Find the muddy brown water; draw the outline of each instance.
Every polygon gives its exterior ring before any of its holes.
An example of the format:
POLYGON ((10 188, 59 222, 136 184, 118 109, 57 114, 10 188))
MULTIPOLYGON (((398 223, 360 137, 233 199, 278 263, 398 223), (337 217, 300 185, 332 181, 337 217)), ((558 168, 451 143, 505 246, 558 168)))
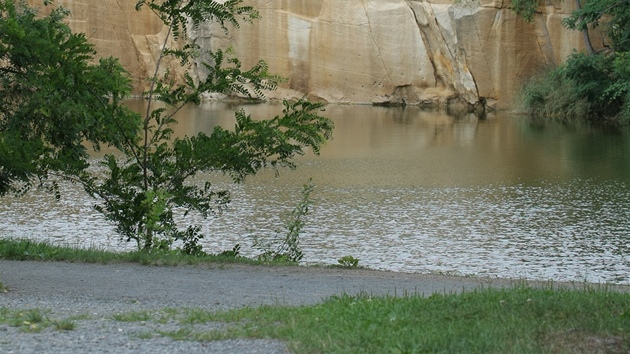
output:
MULTIPOLYGON (((455 117, 442 112, 424 111, 413 107, 401 108, 330 105, 322 113, 335 121, 334 139, 322 149, 321 156, 306 155, 299 158, 297 171, 282 171, 277 179, 272 172, 265 172, 235 187, 221 176, 203 175, 200 180, 212 179, 218 187, 228 187, 234 195, 230 211, 207 220, 188 216, 185 221, 201 224, 205 234, 204 247, 211 252, 220 252, 240 243, 243 254, 254 256, 253 237, 274 238, 282 225, 282 216, 289 212, 299 199, 302 185, 311 177, 316 187, 313 197, 314 204, 300 239, 306 264, 333 264, 346 254, 358 258, 361 265, 376 269, 414 273, 432 273, 543 280, 630 283, 630 140, 628 129, 607 129, 584 126, 533 123, 522 117, 497 112, 483 119, 470 115, 455 117)), ((6 198, 0 199, 0 233, 5 237, 27 237, 83 247, 91 246, 119 250, 130 249, 135 245, 119 241, 113 227, 90 208, 96 201, 85 196, 77 186, 63 185, 63 200, 57 203, 49 196, 35 191, 22 199, 6 198)), ((224 103, 208 103, 181 112, 176 134, 182 135, 211 130, 215 125, 234 126, 233 110, 238 107, 224 103)), ((280 113, 280 105, 244 105, 244 109, 255 117, 267 117, 280 113)))

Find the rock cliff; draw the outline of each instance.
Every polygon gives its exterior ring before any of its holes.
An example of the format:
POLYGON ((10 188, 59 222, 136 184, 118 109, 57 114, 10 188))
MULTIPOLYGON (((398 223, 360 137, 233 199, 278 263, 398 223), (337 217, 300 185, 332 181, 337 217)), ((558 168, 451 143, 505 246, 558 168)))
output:
MULTIPOLYGON (((483 102, 499 108, 509 107, 523 81, 547 66, 561 63, 573 50, 582 48, 581 34, 563 28, 561 22, 573 9, 574 1, 546 0, 531 24, 511 12, 509 0, 463 0, 456 3, 444 0, 246 0, 260 11, 262 19, 251 25, 243 24, 240 29, 226 35, 223 30, 210 23, 198 29, 193 35, 202 46, 210 49, 231 46, 246 66, 254 65, 260 58, 268 62, 271 71, 289 79, 271 98, 300 97, 304 95, 329 102, 358 103, 442 104, 455 99, 472 104, 483 102)), ((133 76, 138 92, 144 88, 142 80, 151 74, 166 30, 155 16, 146 8, 138 13, 134 10, 135 0, 57 0, 55 5, 61 5, 71 10, 70 24, 75 31, 85 32, 101 55, 118 57, 133 76)))

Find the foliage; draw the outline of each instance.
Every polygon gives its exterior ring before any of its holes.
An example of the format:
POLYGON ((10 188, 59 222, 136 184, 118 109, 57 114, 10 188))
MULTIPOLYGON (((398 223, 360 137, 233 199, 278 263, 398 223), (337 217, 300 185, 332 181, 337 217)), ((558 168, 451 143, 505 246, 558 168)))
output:
POLYGON ((76 323, 70 318, 58 320, 50 319, 46 311, 39 309, 17 310, 0 307, 0 324, 7 324, 14 327, 17 327, 25 332, 38 333, 47 328, 52 327, 58 331, 70 331, 76 329, 76 323))
MULTIPOLYGON (((263 250, 263 253, 258 256, 258 259, 264 261, 277 261, 295 263, 299 262, 303 257, 303 253, 299 245, 299 235, 304 226, 304 219, 308 213, 311 205, 310 195, 314 189, 314 185, 312 184, 312 180, 309 179, 308 183, 303 185, 302 196, 301 200, 284 222, 284 226, 286 230, 286 234, 278 239, 267 242, 263 241, 259 238, 255 238, 254 246, 263 250)), ((279 230, 275 233, 282 234, 279 230)))
POLYGON ((588 102, 577 96, 571 82, 566 82, 556 69, 543 73, 529 80, 522 89, 520 93, 520 99, 527 110, 532 117, 544 117, 548 118, 552 117, 559 120, 582 119, 586 119, 588 110, 588 102))
POLYGON ((351 268, 357 268, 359 264, 359 259, 356 258, 352 256, 348 255, 349 256, 344 256, 339 259, 338 258, 338 262, 342 267, 351 268))
POLYGON ((601 122, 627 123, 630 118, 630 89, 630 76, 627 72, 627 56, 623 53, 614 56, 596 55, 588 55, 580 53, 575 53, 567 59, 564 65, 533 78, 523 87, 521 98, 529 113, 535 117, 551 117, 563 120, 588 119, 601 122))
POLYGON ((184 183, 197 173, 215 171, 227 173, 237 182, 265 167, 296 167, 290 160, 297 154, 303 154, 302 145, 311 146, 317 153, 320 145, 329 135, 319 130, 328 130, 332 127, 326 120, 314 113, 322 106, 303 101, 293 103, 285 102, 284 116, 262 121, 255 121, 241 110, 236 113, 237 123, 233 132, 217 127, 209 137, 202 132, 192 138, 175 139, 170 147, 166 141, 160 141, 158 146, 148 146, 153 150, 146 150, 138 145, 129 150, 140 151, 144 158, 128 158, 122 166, 114 155, 108 155, 103 164, 109 169, 107 179, 101 181, 91 176, 81 180, 91 194, 101 198, 105 203, 96 208, 117 225, 117 231, 127 239, 137 241, 139 248, 148 249, 169 248, 171 240, 179 239, 192 242, 184 247, 188 253, 195 252, 194 241, 200 238, 199 229, 190 225, 184 232, 176 228, 173 209, 177 207, 185 208, 187 213, 194 210, 205 218, 216 209, 222 210, 229 201, 229 191, 214 191, 209 181, 201 186, 184 183), (148 164, 142 165, 145 158, 148 164))
POLYGON ((235 259, 240 256, 240 252, 241 246, 240 244, 236 244, 233 248, 232 250, 227 250, 219 253, 218 255, 219 257, 223 257, 231 259, 235 259))
POLYGON ((239 18, 245 20, 250 21, 259 17, 258 13, 252 6, 241 6, 243 0, 227 0, 223 1, 209 0, 184 1, 178 0, 164 1, 148 0, 139 0, 136 4, 136 10, 138 11, 144 6, 148 6, 164 23, 168 25, 176 38, 187 35, 186 30, 188 24, 192 24, 193 28, 198 28, 200 24, 209 21, 217 21, 226 32, 228 30, 225 24, 229 24, 237 28, 239 27, 239 18))
POLYGON ((563 119, 577 119, 584 118, 592 121, 619 124, 626 124, 630 122, 630 41, 630 2, 622 0, 587 0, 562 23, 569 29, 586 31, 591 27, 601 26, 607 34, 610 46, 607 50, 591 55, 575 53, 568 57, 564 64, 532 80, 524 87, 522 95, 526 109, 535 117, 559 117, 563 119))
POLYGON ((613 63, 613 71, 617 77, 617 80, 610 84, 610 85, 604 94, 612 100, 618 101, 622 102, 622 107, 619 115, 624 123, 630 122, 630 51, 625 52, 619 52, 614 56, 613 63))
POLYGON ((537 10, 539 5, 540 0, 511 0, 511 6, 512 10, 517 14, 521 16, 528 22, 532 21, 537 10))
POLYGON ((613 51, 620 52, 625 52, 630 51, 630 26, 627 25, 630 23, 630 5, 627 0, 588 0, 583 2, 584 4, 569 17, 563 20, 563 24, 568 28, 576 30, 587 30, 589 26, 596 27, 601 26, 607 35, 613 51))
POLYGON ((232 131, 217 126, 210 135, 203 134, 174 138, 172 126, 177 123, 175 114, 187 104, 199 104, 204 92, 236 92, 251 98, 261 98, 264 90, 275 89, 278 78, 269 74, 267 65, 261 61, 246 71, 230 50, 209 52, 210 62, 201 62, 209 71, 207 77, 196 80, 189 72, 195 60, 199 61, 201 48, 188 39, 187 31, 206 21, 216 21, 227 31, 229 26, 238 27, 240 20, 251 21, 259 16, 250 6, 241 6, 242 0, 217 1, 213 0, 142 0, 137 2, 137 10, 147 7, 160 18, 168 29, 155 70, 145 93, 147 108, 143 117, 122 107, 119 102, 130 92, 129 78, 114 59, 104 59, 96 66, 89 65, 94 52, 83 35, 74 35, 62 21, 68 11, 57 9, 49 16, 37 21, 33 11, 25 7, 18 12, 9 0, 2 2, 2 69, 8 75, 2 75, 0 149, 0 175, 6 186, 18 178, 28 184, 33 175, 45 177, 47 171, 52 169, 64 178, 82 185, 87 193, 101 201, 94 207, 116 226, 116 230, 126 241, 135 241, 139 249, 150 251, 168 251, 179 241, 183 244, 181 251, 188 254, 204 254, 199 242, 203 236, 197 224, 180 228, 175 221, 177 210, 184 214, 196 213, 204 218, 225 209, 230 200, 229 190, 215 190, 210 182, 192 183, 192 178, 202 173, 220 173, 229 175, 237 183, 264 168, 296 167, 292 159, 309 148, 317 154, 322 144, 331 137, 333 126, 331 121, 319 115, 323 105, 302 100, 284 103, 283 115, 265 120, 255 120, 242 110, 236 111, 236 124, 232 131), (87 153, 81 141, 92 142, 96 148, 102 143, 115 147, 120 152, 106 155, 98 167, 88 168, 87 153), (166 59, 178 61, 183 67, 183 79, 179 80, 168 70, 163 70, 166 59), (46 39, 38 50, 42 38, 46 39))
MULTIPOLYGON (((213 63, 201 63, 208 69, 210 75, 196 83, 189 74, 185 75, 184 83, 178 84, 167 72, 159 78, 159 67, 165 57, 177 58, 182 65, 190 65, 192 59, 198 58, 199 47, 194 43, 187 43, 178 48, 168 48, 169 39, 167 35, 149 91, 145 93, 148 103, 140 138, 128 137, 122 150, 127 157, 121 161, 111 154, 106 157, 104 165, 108 171, 106 178, 100 180, 92 176, 81 176, 80 180, 91 195, 98 196, 104 203, 96 208, 117 225, 117 231, 128 240, 135 240, 141 250, 168 249, 174 240, 184 240, 183 252, 196 255, 202 252, 198 242, 202 237, 199 226, 189 226, 183 231, 174 222, 174 209, 184 209, 184 216, 194 211, 204 218, 215 212, 223 210, 231 199, 227 190, 214 190, 210 182, 197 185, 187 182, 198 173, 219 172, 230 175, 236 183, 266 167, 296 167, 290 159, 303 153, 306 146, 318 154, 321 145, 331 136, 332 125, 329 120, 318 115, 321 105, 305 101, 284 102, 283 115, 267 120, 254 120, 242 110, 236 111, 236 124, 232 132, 217 126, 209 136, 201 132, 195 136, 172 139, 172 125, 177 123, 173 115, 186 104, 199 104, 202 92, 237 92, 253 97, 262 95, 262 90, 276 88, 277 78, 267 73, 267 65, 262 61, 249 70, 243 71, 239 60, 220 50, 208 53, 213 63), (171 109, 151 107, 155 99, 162 102, 171 109)), ((210 0, 196 1, 179 0, 165 2, 149 0, 138 2, 137 9, 146 5, 162 19, 175 39, 186 38, 188 20, 194 27, 205 21, 216 20, 227 30, 226 23, 237 26, 239 18, 250 21, 258 16, 251 7, 240 7, 241 0, 219 2, 210 0)))
POLYGON ((115 314, 112 316, 113 320, 121 322, 135 322, 148 321, 150 318, 150 314, 146 311, 135 311, 137 312, 119 313, 115 314))
POLYGON ((76 322, 70 319, 64 319, 60 320, 56 320, 52 321, 51 322, 54 328, 58 331, 72 331, 76 329, 76 322))
POLYGON ((589 115, 594 118, 610 118, 625 121, 630 117, 623 117, 623 108, 628 92, 628 86, 630 77, 617 70, 626 70, 620 63, 624 54, 620 52, 621 57, 614 55, 595 55, 575 54, 569 57, 565 64, 559 70, 566 79, 574 84, 577 96, 589 102, 590 106, 589 115))
POLYGON ((121 147, 123 137, 119 131, 124 131, 129 135, 137 135, 139 119, 119 104, 120 100, 130 92, 131 86, 124 70, 114 58, 94 59, 94 50, 83 34, 73 34, 63 20, 68 12, 60 8, 54 9, 48 17, 38 17, 33 9, 26 7, 24 3, 11 0, 0 0, 0 196, 9 192, 25 193, 36 179, 42 181, 52 173, 78 174, 88 166, 85 141, 97 149, 103 144, 121 147))

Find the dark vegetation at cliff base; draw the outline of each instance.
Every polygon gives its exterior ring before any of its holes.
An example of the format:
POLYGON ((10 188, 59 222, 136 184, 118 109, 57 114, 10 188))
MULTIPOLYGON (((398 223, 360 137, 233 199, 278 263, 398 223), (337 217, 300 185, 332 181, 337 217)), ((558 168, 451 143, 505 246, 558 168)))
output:
MULTIPOLYGON (((577 120, 586 120, 597 123, 630 124, 630 2, 625 0, 586 0, 576 2, 577 10, 569 17, 563 21, 563 25, 570 29, 581 31, 583 35, 585 53, 576 52, 569 57, 564 64, 549 70, 532 79, 523 89, 521 96, 524 107, 534 118, 548 118, 566 121, 577 120), (595 51, 591 42, 591 33, 596 27, 604 36, 602 46, 599 50, 595 51)), ((538 0, 519 0, 513 9, 527 20, 531 21, 538 5, 538 0)))
POLYGON ((563 121, 586 120, 596 123, 617 124, 630 124, 630 53, 600 54, 590 55, 575 53, 563 65, 531 79, 522 92, 522 100, 528 112, 535 118, 549 118, 563 121))

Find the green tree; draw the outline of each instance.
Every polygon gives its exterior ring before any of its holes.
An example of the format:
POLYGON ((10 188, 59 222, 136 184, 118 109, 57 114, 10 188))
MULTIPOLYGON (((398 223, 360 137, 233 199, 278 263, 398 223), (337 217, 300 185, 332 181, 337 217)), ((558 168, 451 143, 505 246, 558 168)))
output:
MULTIPOLYGON (((528 22, 532 22, 540 4, 540 0, 512 0, 511 5, 512 10, 517 14, 521 16, 528 22)), ((588 54, 593 54, 594 50, 590 39, 588 25, 581 28, 584 44, 588 54)), ((582 6, 580 0, 575 0, 576 9, 580 11, 582 6)))
MULTIPOLYGON (((201 80, 195 80, 189 71, 194 60, 200 61, 201 48, 188 38, 187 29, 196 27, 206 21, 217 21, 227 32, 229 27, 238 28, 240 22, 255 20, 259 14, 251 7, 241 5, 242 0, 217 1, 213 0, 142 0, 137 2, 136 10, 151 9, 169 29, 146 93, 147 108, 143 118, 122 109, 111 110, 111 121, 123 120, 124 124, 106 124, 120 153, 106 155, 101 164, 102 168, 85 168, 67 171, 66 178, 81 184, 88 193, 101 201, 94 207, 116 225, 116 229, 122 237, 129 241, 135 241, 141 250, 169 249, 175 240, 183 240, 183 250, 188 253, 203 252, 197 242, 202 236, 199 225, 188 225, 182 229, 175 221, 175 210, 182 210, 184 214, 193 213, 206 217, 226 206, 230 199, 229 190, 215 190, 210 181, 199 184, 190 182, 197 174, 209 172, 217 172, 230 175, 236 183, 264 168, 296 167, 292 159, 309 148, 318 154, 322 144, 331 137, 333 126, 330 120, 318 114, 323 106, 308 101, 284 102, 283 114, 266 120, 255 120, 240 110, 236 112, 236 124, 232 131, 217 126, 210 135, 200 133, 194 136, 173 138, 172 126, 177 123, 175 115, 184 105, 200 103, 203 92, 236 92, 255 98, 261 98, 264 89, 275 89, 278 78, 269 74, 267 66, 262 60, 248 70, 242 69, 241 62, 228 51, 219 50, 207 53, 210 61, 201 63, 210 73, 201 80), (178 81, 171 72, 162 69, 167 58, 176 60, 186 69, 183 80, 178 81)), ((113 96, 108 102, 118 108, 118 97, 113 96)))
POLYGON ((0 196, 9 192, 25 192, 36 179, 42 181, 51 173, 76 174, 88 167, 86 142, 98 150, 101 143, 118 147, 122 146, 120 130, 136 135, 138 119, 118 103, 130 92, 131 87, 123 69, 114 58, 94 59, 94 50, 83 34, 73 34, 62 21, 68 12, 60 8, 53 10, 49 17, 38 18, 34 10, 11 0, 0 0, 0 196))
MULTIPOLYGON (((588 30, 589 27, 601 27, 606 34, 612 46, 612 50, 618 52, 625 52, 630 51, 630 3, 626 0, 586 0, 583 6, 578 6, 576 11, 568 18, 562 22, 567 27, 576 30, 588 30)), ((578 5, 580 1, 576 0, 578 5)))

